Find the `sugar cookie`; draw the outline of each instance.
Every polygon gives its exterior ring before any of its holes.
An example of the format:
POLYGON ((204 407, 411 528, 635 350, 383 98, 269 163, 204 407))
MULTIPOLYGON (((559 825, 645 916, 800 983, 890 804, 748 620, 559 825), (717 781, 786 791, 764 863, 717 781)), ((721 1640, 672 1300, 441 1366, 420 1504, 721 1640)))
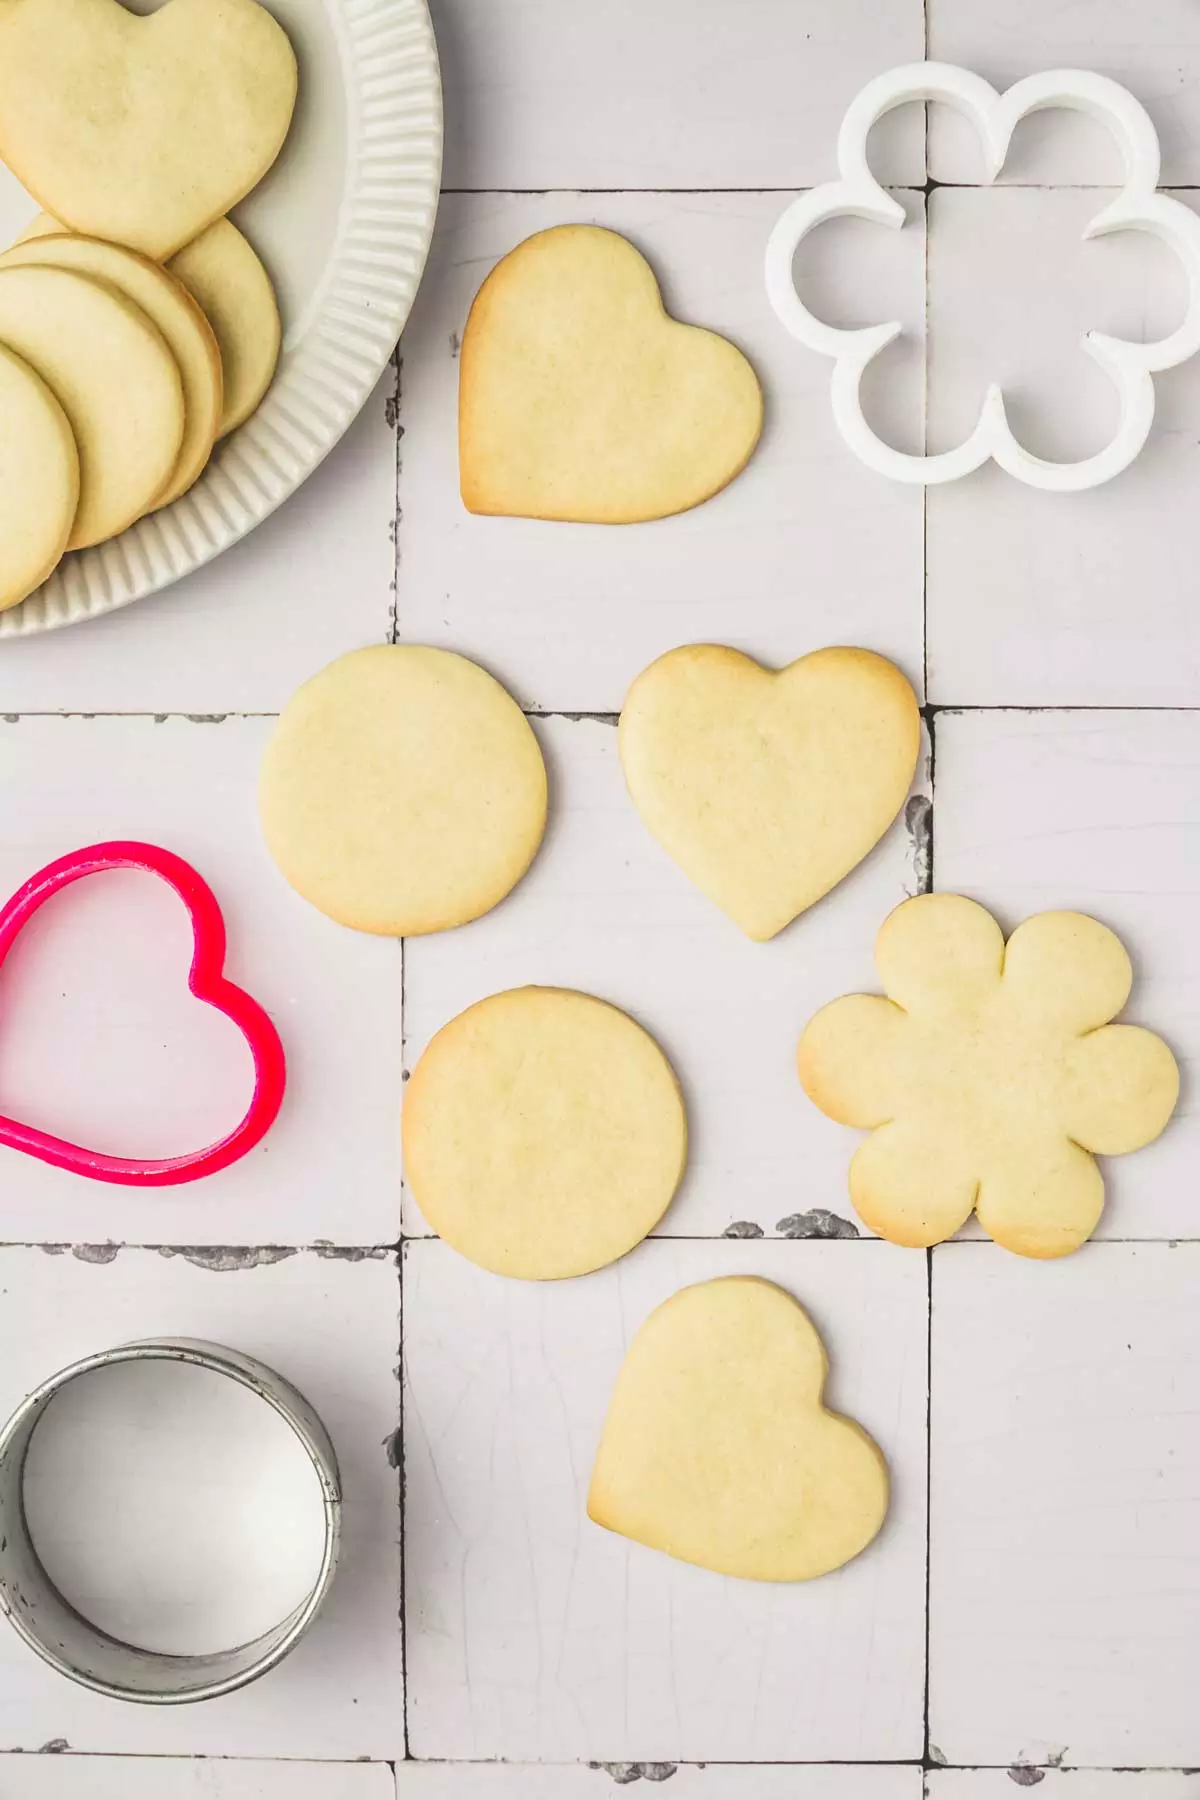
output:
POLYGON ((36 215, 18 234, 14 241, 14 247, 41 237, 64 235, 71 229, 47 212, 43 211, 36 215))
POLYGON ((64 553, 74 523, 79 491, 79 468, 75 441, 65 414, 50 388, 28 364, 0 344, 0 612, 18 604, 49 575, 64 553))
POLYGON ((145 18, 131 12, 116 0, 5 0, 0 7, 0 157, 42 206, 74 231, 128 245, 159 261, 168 257, 249 193, 274 162, 289 129, 298 84, 295 58, 286 34, 258 0, 172 0, 145 18))
POLYGON ((221 360, 216 338, 203 312, 184 285, 159 266, 138 253, 104 241, 71 234, 48 235, 36 232, 0 255, 0 267, 34 265, 73 269, 109 283, 138 307, 160 331, 180 371, 185 414, 184 433, 175 468, 166 489, 153 501, 156 509, 170 503, 193 485, 209 459, 223 408, 221 360))
POLYGON ((250 243, 232 221, 221 218, 170 259, 170 270, 186 287, 207 315, 219 345, 224 378, 224 408, 217 437, 226 436, 254 413, 268 389, 276 369, 281 345, 281 323, 275 292, 266 270, 250 243))
POLYGON ((597 1524, 683 1561, 730 1576, 777 1582, 807 1580, 837 1569, 864 1550, 883 1526, 889 1499, 888 1469, 882 1453, 859 1424, 827 1410, 821 1400, 829 1365, 820 1335, 792 1296, 766 1280, 735 1275, 685 1288, 656 1309, 637 1332, 618 1378, 593 1472, 587 1512, 597 1524))
POLYGON ((548 787, 539 745, 523 713, 497 681, 467 659, 442 650, 408 645, 374 647, 343 656, 302 686, 286 706, 266 750, 260 785, 260 810, 268 847, 288 881, 310 902, 343 924, 385 935, 414 935, 456 927, 490 910, 518 883, 537 853, 545 825, 548 787))
POLYGON ((553 227, 526 240, 500 262, 480 288, 470 312, 461 348, 459 428, 461 496, 471 512, 599 523, 631 523, 682 512, 711 497, 735 477, 749 460, 762 430, 763 402, 757 376, 739 349, 712 331, 680 324, 666 315, 654 273, 639 252, 622 236, 595 226, 553 227))
MULTIPOLYGON (((282 328, 276 297, 268 273, 247 239, 230 219, 219 219, 170 259, 168 270, 186 288, 204 314, 218 345, 223 383, 223 406, 217 437, 224 437, 254 413, 271 383, 281 350, 282 328)), ((67 228, 43 211, 20 234, 16 243, 63 233, 67 228)))
POLYGON ((80 470, 79 506, 68 547, 78 549, 115 535, 143 514, 171 479, 183 437, 184 412, 180 372, 162 336, 141 311, 109 285, 72 270, 40 266, 0 267, 0 340, 26 359, 49 385, 67 415, 78 447, 80 470))
POLYGON ((876 940, 876 962, 888 998, 858 994, 833 1001, 812 1019, 799 1044, 799 1076, 809 1096, 830 1118, 872 1131, 850 1164, 850 1198, 870 1228, 899 1245, 928 1246, 952 1236, 975 1211, 987 1234, 1009 1250, 1035 1258, 1057 1257, 1078 1249, 1100 1221, 1104 1184, 1092 1155, 1131 1152, 1158 1137, 1174 1110, 1180 1082, 1175 1060, 1162 1039, 1139 1027, 1109 1024, 1128 999, 1133 976, 1128 956, 1113 932, 1085 915, 1053 911, 1028 918, 1005 944, 1000 927, 984 908, 960 896, 937 894, 907 900, 886 919, 876 940))
POLYGON ((536 1281, 582 1275, 617 1260, 644 1238, 664 1215, 680 1182, 686 1161, 687 1127, 683 1100, 671 1066, 654 1040, 623 1011, 583 993, 528 986, 493 995, 453 1019, 430 1041, 407 1086, 403 1114, 404 1171, 412 1193, 432 1228, 466 1258, 499 1274, 536 1281))
POLYGON ((628 790, 646 825, 686 874, 754 940, 769 940, 846 876, 882 837, 905 802, 920 750, 920 713, 913 689, 895 665, 868 651, 838 647, 813 652, 776 673, 731 648, 700 644, 671 651, 649 666, 632 684, 619 723, 619 749, 628 790))

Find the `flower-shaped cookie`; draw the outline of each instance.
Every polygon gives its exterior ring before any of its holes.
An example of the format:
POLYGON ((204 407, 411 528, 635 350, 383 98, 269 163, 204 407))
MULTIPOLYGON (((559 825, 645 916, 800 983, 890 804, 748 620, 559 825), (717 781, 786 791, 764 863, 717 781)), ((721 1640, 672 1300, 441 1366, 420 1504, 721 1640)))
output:
POLYGON ((1091 1153, 1118 1154, 1141 1148, 1162 1132, 1176 1104, 1180 1076, 1163 1040, 1139 1027, 1109 1024, 1129 998, 1131 963, 1117 936, 1093 919, 1068 912, 1042 913, 1023 922, 1006 945, 1000 927, 984 908, 960 896, 927 894, 905 902, 886 919, 876 940, 876 961, 888 998, 856 994, 833 1001, 814 1017, 800 1041, 798 1073, 808 1095, 838 1122, 872 1130, 850 1163, 850 1198, 867 1225, 895 1243, 925 1247, 950 1237, 975 1212, 993 1240, 1020 1254, 1047 1259, 1076 1250, 1095 1229, 1103 1209, 1104 1183, 1091 1153))
POLYGON ((873 469, 895 480, 927 484, 954 480, 977 469, 990 458, 1022 482, 1053 491, 1079 491, 1105 482, 1132 463, 1149 435, 1155 408, 1153 374, 1183 362, 1200 348, 1200 219, 1189 207, 1157 190, 1160 173, 1159 145, 1151 119, 1132 94, 1113 80, 1088 71, 1054 70, 1030 76, 1000 94, 972 71, 930 60, 894 69, 869 82, 847 109, 838 138, 839 179, 814 188, 789 205, 772 231, 766 254, 766 283, 770 300, 784 327, 809 347, 835 359, 831 400, 836 425, 850 448, 873 469), (1110 129, 1123 149, 1125 184, 1092 220, 1084 236, 1090 239, 1127 228, 1149 232, 1167 242, 1182 262, 1190 293, 1184 319, 1170 335, 1155 342, 1136 342, 1093 331, 1083 339, 1083 348, 1117 386, 1121 407, 1120 425, 1110 443, 1094 455, 1078 462, 1058 463, 1037 457, 1020 443, 1009 426, 1003 392, 994 383, 988 390, 977 426, 965 443, 939 454, 909 455, 889 446, 875 434, 862 412, 861 389, 865 369, 902 331, 898 322, 842 330, 816 318, 800 300, 793 281, 793 258, 800 241, 825 220, 848 215, 899 229, 905 222, 904 208, 878 184, 868 165, 867 142, 872 126, 896 106, 915 101, 941 101, 954 107, 976 124, 991 180, 1001 172, 1016 124, 1030 113, 1053 107, 1085 112, 1110 129))

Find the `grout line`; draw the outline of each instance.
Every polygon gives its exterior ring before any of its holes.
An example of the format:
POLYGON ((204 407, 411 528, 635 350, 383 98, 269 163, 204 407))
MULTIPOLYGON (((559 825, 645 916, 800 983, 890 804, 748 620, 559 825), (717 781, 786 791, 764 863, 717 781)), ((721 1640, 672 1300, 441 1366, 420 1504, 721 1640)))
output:
POLYGON ((524 709, 526 717, 533 719, 551 719, 560 718, 575 722, 598 722, 614 726, 619 722, 620 711, 574 711, 545 709, 524 709))
MULTIPOLYGON (((927 195, 924 206, 924 280, 922 358, 922 453, 928 455, 929 447, 928 428, 930 396, 930 337, 929 333, 930 297, 930 249, 932 210, 927 195)), ((928 563, 929 541, 929 486, 921 485, 922 578, 921 589, 922 628, 922 695, 927 702, 929 689, 929 576, 928 563)))
POLYGON ((0 722, 11 724, 19 723, 23 719, 76 719, 85 721, 114 718, 146 719, 163 724, 169 720, 181 720, 197 724, 220 724, 232 719, 272 719, 280 717, 278 710, 243 710, 231 709, 217 712, 201 713, 180 710, 160 711, 144 708, 128 710, 33 709, 0 713, 0 722))
POLYGON ((1125 714, 1197 714, 1200 707, 1170 704, 1088 703, 1079 702, 1037 703, 953 703, 939 702, 921 708, 927 719, 939 716, 1004 713, 1031 715, 1090 713, 1118 715, 1125 714))
MULTIPOLYGON (((780 185, 764 184, 742 187, 711 185, 696 187, 590 187, 584 186, 533 188, 443 188, 442 197, 515 198, 567 197, 572 196, 678 196, 796 194, 825 184, 831 177, 780 185)), ((881 176, 881 185, 893 192, 922 192, 945 187, 963 191, 986 192, 1000 191, 1110 193, 1121 186, 1119 179, 1106 182, 1001 180, 996 182, 934 179, 929 177, 923 182, 893 181, 881 176)), ((1200 192, 1200 183, 1160 182, 1162 192, 1200 192)))
MULTIPOLYGON (((410 1073, 407 1062, 408 1045, 407 1022, 407 987, 408 969, 407 940, 402 937, 398 940, 401 961, 400 972, 400 1051, 401 1085, 402 1091, 410 1073)), ((403 1225, 403 1211, 401 1211, 401 1242, 404 1238, 403 1225)), ((403 1176, 401 1172, 401 1207, 403 1207, 403 1176)))
POLYGON ((204 1243, 144 1242, 109 1238, 103 1241, 39 1240, 11 1240, 0 1237, 0 1252, 16 1249, 41 1251, 49 1255, 73 1255, 77 1260, 98 1265, 108 1265, 122 1251, 153 1252, 168 1259, 178 1257, 206 1266, 217 1256, 229 1256, 229 1270, 256 1267, 252 1259, 257 1258, 265 1262, 284 1260, 294 1255, 311 1256, 320 1260, 356 1262, 370 1260, 382 1261, 399 1253, 401 1243, 340 1244, 324 1241, 301 1243, 204 1243))
MULTIPOLYGON (((930 357, 929 328, 931 205, 930 142, 930 105, 926 101, 922 105, 922 129, 924 196, 922 207, 923 219, 923 272, 924 276, 922 356, 922 452, 928 456, 929 378, 930 357)), ((922 574, 922 698, 927 701, 929 680, 928 581, 929 506, 927 485, 921 488, 922 574)), ((929 0, 922 0, 922 43, 925 60, 930 58, 931 29, 929 0)), ((930 765, 930 819, 929 885, 932 890, 932 812, 933 726, 931 717, 927 722, 931 740, 930 765)))
MULTIPOLYGON (((74 1254, 78 1260, 105 1266, 123 1251, 152 1252, 171 1257, 195 1258, 203 1265, 205 1258, 226 1252, 243 1260, 230 1264, 233 1269, 253 1266, 250 1259, 266 1251, 281 1260, 294 1255, 310 1256, 321 1260, 354 1262, 399 1256, 411 1245, 443 1242, 435 1233, 406 1234, 391 1243, 359 1244, 308 1243, 300 1244, 201 1244, 149 1243, 112 1239, 99 1242, 0 1239, 0 1253, 9 1250, 38 1250, 50 1255, 74 1254)), ((862 1232, 852 1237, 788 1234, 764 1229, 761 1238, 730 1238, 724 1229, 707 1233, 649 1233, 642 1242, 664 1244, 750 1242, 761 1244, 837 1244, 847 1246, 879 1246, 888 1240, 862 1232)), ((1177 1233, 1148 1236, 1094 1236, 1088 1240, 1088 1248, 1200 1245, 1200 1234, 1177 1233)), ((937 1249, 997 1249, 989 1237, 971 1237, 943 1239, 937 1249)))
POLYGON ((926 877, 924 891, 931 893, 935 890, 937 744, 936 718, 932 712, 924 719, 929 742, 928 771, 927 778, 930 804, 926 822, 926 877))
MULTIPOLYGON (((1121 182, 1116 179, 1106 182, 1052 181, 1027 181, 1004 179, 991 183, 983 181, 964 181, 931 177, 926 185, 932 189, 949 188, 962 191, 988 192, 1006 190, 1054 193, 1061 192, 1100 193, 1112 193, 1120 190, 1121 182)), ((1159 190, 1168 193, 1200 191, 1200 183, 1159 181, 1159 190)))
POLYGON ((399 638, 399 594, 401 553, 400 548, 400 482, 402 467, 402 451, 403 429, 401 418, 403 371, 403 358, 399 342, 393 353, 395 384, 389 404, 389 417, 395 436, 394 493, 392 528, 392 574, 387 641, 395 645, 399 638))
MULTIPOLYGON (((825 179, 779 185, 764 184, 739 187, 724 187, 716 185, 693 187, 593 187, 581 186, 537 188, 528 189, 507 187, 496 189, 468 188, 442 188, 442 197, 475 197, 492 199, 585 196, 645 196, 652 197, 725 195, 796 194, 825 184, 825 179)), ((891 192, 922 192, 924 183, 881 180, 881 184, 891 192)), ((988 186, 982 183, 962 185, 988 186)))
MULTIPOLYGON (((604 1763, 581 1758, 573 1762, 531 1762, 510 1757, 322 1757, 315 1755, 261 1757, 238 1751, 125 1750, 23 1750, 17 1746, 0 1746, 0 1757, 56 1757, 64 1762, 193 1762, 286 1768, 354 1769, 359 1768, 390 1769, 394 1774, 401 1759, 421 1769, 604 1769, 604 1763)), ((1008 1773, 1013 1769, 1060 1769, 1063 1775, 1196 1775, 1195 1764, 1157 1762, 934 1762, 931 1773, 944 1769, 950 1773, 1008 1773)), ((737 1762, 711 1757, 703 1762, 684 1759, 666 1768, 682 1769, 921 1769, 920 1757, 825 1757, 821 1760, 742 1759, 737 1762)))
POLYGON ((933 1363, 934 1249, 930 1247, 925 1250, 927 1287, 927 1402, 925 1444, 926 1470, 926 1525, 925 1536, 924 1681, 923 1712, 924 1724, 923 1761, 926 1772, 940 1764, 934 1763, 931 1753, 931 1575, 932 1541, 931 1505, 932 1497, 932 1451, 931 1444, 933 1389, 933 1363))
MULTIPOLYGON (((925 1441, 926 1491, 922 1793, 928 1799, 928 1770, 932 1767, 930 1717, 931 1683, 930 1645, 931 1523, 931 1494, 932 1472, 931 1441, 933 1367, 933 1248, 926 1249, 927 1313, 927 1403, 925 1441)), ((922 573, 922 692, 926 727, 929 737, 929 779, 930 808, 927 820, 927 891, 932 892, 935 884, 936 798, 936 709, 929 706, 929 585, 928 574, 929 514, 928 486, 921 487, 922 573)), ((923 338, 922 345, 922 448, 927 456, 929 447, 930 345, 930 275, 933 185, 930 172, 930 109, 927 103, 923 108, 925 188, 923 206, 924 244, 923 338)), ((930 25, 929 0, 922 0, 923 49, 927 61, 930 55, 930 25)))
MULTIPOLYGON (((927 722, 941 716, 1008 713, 1017 715, 1072 714, 1170 714, 1191 715, 1200 713, 1200 706, 1169 703, 1087 702, 1066 700, 1055 702, 926 702, 920 709, 927 722)), ((231 711, 206 715, 180 712, 114 711, 69 712, 43 711, 0 713, 0 723, 17 724, 23 720, 64 719, 99 721, 114 719, 145 719, 161 722, 180 720, 196 723, 222 723, 232 720, 276 719, 281 715, 276 711, 231 711)), ((606 710, 524 707, 525 717, 536 720, 593 721, 615 726, 620 716, 618 709, 606 710)))
POLYGON ((405 1250, 402 1243, 397 1258, 399 1311, 399 1351, 396 1371, 398 1386, 398 1412, 397 1461, 399 1526, 399 1566, 400 1584, 399 1621, 401 1645, 402 1712, 404 1759, 411 1759, 407 1625, 407 1566, 406 1543, 407 1501, 407 1452, 404 1378, 405 1250))
MULTIPOLYGON (((402 1721, 405 1760, 411 1760, 407 1624, 407 1445, 404 1390, 405 1335, 405 1279, 408 1241, 405 1237, 403 1160, 401 1160, 400 1180, 397 1198, 399 1210, 400 1236, 397 1259, 400 1297, 400 1352, 397 1366, 400 1423, 398 1445, 399 1504, 400 1514, 400 1623, 402 1679, 402 1721)), ((407 939, 399 939, 400 968, 400 1035, 401 1103, 409 1072, 407 1066, 407 939)))
MULTIPOLYGON (((592 1760, 536 1762, 509 1757, 411 1757, 400 1759, 386 1755, 322 1757, 312 1754, 261 1756, 246 1753, 163 1751, 122 1751, 107 1749, 45 1749, 34 1751, 12 1746, 0 1747, 0 1758, 22 1756, 32 1761, 41 1756, 56 1757, 65 1762, 107 1761, 137 1763, 200 1762, 248 1766, 314 1766, 329 1770, 360 1767, 387 1768, 394 1773, 401 1761, 419 1768, 454 1769, 501 1768, 538 1771, 598 1770, 607 1766, 592 1760)), ((681 1760, 667 1767, 678 1769, 877 1769, 922 1769, 920 1758, 827 1758, 817 1761, 806 1759, 681 1760)), ((1195 1765, 1067 1763, 947 1763, 934 1763, 929 1771, 1007 1773, 1013 1769, 1061 1770, 1064 1774, 1119 1773, 1196 1775, 1195 1765)))
POLYGON ((177 1251, 181 1249, 205 1249, 214 1250, 235 1247, 251 1250, 289 1249, 330 1259, 345 1255, 373 1253, 380 1258, 399 1249, 399 1241, 341 1244, 326 1240, 311 1240, 301 1243, 288 1243, 279 1241, 247 1243, 231 1246, 228 1242, 199 1245, 191 1244, 181 1245, 172 1241, 114 1240, 91 1241, 55 1239, 37 1240, 11 1240, 0 1237, 0 1248, 31 1248, 57 1250, 71 1249, 82 1243, 85 1248, 100 1247, 160 1251, 177 1251))

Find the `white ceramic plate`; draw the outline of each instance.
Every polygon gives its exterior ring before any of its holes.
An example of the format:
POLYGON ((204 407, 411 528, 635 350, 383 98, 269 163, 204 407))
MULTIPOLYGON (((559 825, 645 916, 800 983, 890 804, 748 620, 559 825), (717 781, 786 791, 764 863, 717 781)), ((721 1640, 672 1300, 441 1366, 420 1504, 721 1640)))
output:
MULTIPOLYGON (((267 0, 296 47, 301 72, 300 99, 285 150, 267 179, 233 214, 267 264, 279 296, 285 332, 283 357, 273 386, 253 418, 220 444, 202 479, 181 499, 104 544, 66 557, 49 580, 20 606, 0 614, 0 639, 26 635, 89 619, 162 589, 242 538, 299 487, 344 433, 378 382, 408 316, 427 257, 439 195, 442 141, 440 66, 426 0, 267 0)), ((38 208, 0 165, 0 243, 11 241, 38 208)), ((135 12, 152 12, 159 0, 124 0, 135 12)))

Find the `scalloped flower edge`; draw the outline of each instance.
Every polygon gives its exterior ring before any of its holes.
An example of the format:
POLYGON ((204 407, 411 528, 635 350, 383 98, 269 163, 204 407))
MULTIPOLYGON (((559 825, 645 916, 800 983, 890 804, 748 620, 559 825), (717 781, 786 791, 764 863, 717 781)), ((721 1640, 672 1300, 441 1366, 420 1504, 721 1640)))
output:
POLYGON ((780 215, 767 244, 765 271, 768 296, 780 321, 802 344, 834 360, 831 394, 834 419, 841 436, 858 458, 881 475, 909 484, 932 485, 960 479, 992 460, 1018 480, 1047 491, 1074 492, 1101 485, 1129 467, 1146 443, 1155 413, 1154 373, 1182 364, 1200 348, 1200 217, 1180 202, 1158 191, 1161 152, 1153 123, 1141 104, 1121 84, 1092 72, 1052 70, 1028 77, 1001 93, 980 77, 955 65, 927 62, 897 67, 868 83, 848 108, 837 139, 839 178, 803 194, 780 215), (1018 121, 1039 110, 1064 109, 1086 113, 1110 129, 1123 151, 1126 178, 1121 192, 1090 221, 1085 240, 1127 229, 1148 231, 1171 247, 1184 266, 1189 296, 1184 320, 1171 335, 1152 343, 1136 343, 1092 330, 1081 347, 1103 369, 1118 391, 1121 419, 1112 440, 1097 454, 1076 462, 1054 462, 1036 456, 1019 442, 1009 424, 1002 388, 989 386, 976 427, 964 443, 943 453, 916 455, 898 451, 878 437, 866 421, 860 394, 865 369, 903 330, 897 321, 852 330, 830 326, 808 311, 796 292, 792 262, 799 244, 821 223, 852 216, 900 230, 906 220, 903 207, 876 181, 867 162, 867 135, 878 120, 903 103, 946 102, 972 120, 983 144, 989 182, 999 176, 1018 121))

